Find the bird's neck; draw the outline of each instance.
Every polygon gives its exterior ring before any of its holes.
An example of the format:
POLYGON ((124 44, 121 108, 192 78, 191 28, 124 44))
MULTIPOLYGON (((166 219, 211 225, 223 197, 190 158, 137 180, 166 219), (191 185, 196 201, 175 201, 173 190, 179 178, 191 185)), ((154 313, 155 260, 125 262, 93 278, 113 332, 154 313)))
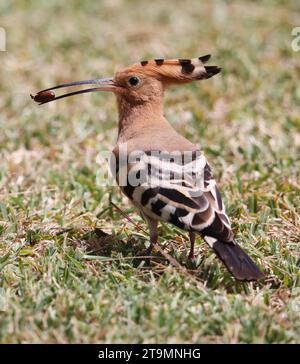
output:
POLYGON ((163 104, 162 100, 155 99, 148 102, 143 103, 139 104, 133 104, 128 102, 123 97, 118 100, 119 119, 118 142, 125 142, 136 137, 140 136, 145 133, 150 134, 154 131, 158 131, 160 127, 171 127, 170 125, 163 116, 163 104))
POLYGON ((125 144, 128 152, 139 150, 149 151, 152 150, 162 150, 171 152, 176 151, 182 152, 199 150, 199 146, 194 144, 176 132, 176 131, 163 115, 163 106, 162 99, 157 102, 150 102, 137 105, 128 104, 125 100, 118 99, 119 117, 119 123, 118 140, 114 152, 118 153, 119 146, 125 144))

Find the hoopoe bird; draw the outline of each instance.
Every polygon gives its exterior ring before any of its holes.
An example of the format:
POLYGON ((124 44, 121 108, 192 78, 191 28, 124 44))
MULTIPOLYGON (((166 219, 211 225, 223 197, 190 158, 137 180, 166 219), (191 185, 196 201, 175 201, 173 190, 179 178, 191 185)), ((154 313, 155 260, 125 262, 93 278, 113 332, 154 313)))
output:
POLYGON ((217 187, 211 168, 204 155, 197 146, 176 132, 163 115, 163 98, 165 89, 172 85, 180 85, 199 80, 207 79, 219 73, 222 68, 205 65, 211 55, 206 55, 195 59, 156 59, 137 63, 116 73, 113 78, 86 80, 63 84, 40 91, 33 99, 41 104, 82 93, 102 91, 112 91, 116 96, 119 115, 118 135, 117 144, 113 151, 114 160, 112 164, 115 171, 115 177, 122 191, 139 211, 141 215, 148 223, 150 232, 150 246, 147 253, 151 255, 151 249, 157 242, 158 236, 157 225, 160 220, 170 223, 189 232, 190 244, 189 258, 194 259, 194 244, 196 235, 200 235, 226 266, 229 271, 238 281, 254 281, 263 278, 263 274, 252 260, 235 241, 220 193, 217 187), (89 84, 93 84, 98 86, 71 92, 55 97, 53 90, 61 88, 89 84))

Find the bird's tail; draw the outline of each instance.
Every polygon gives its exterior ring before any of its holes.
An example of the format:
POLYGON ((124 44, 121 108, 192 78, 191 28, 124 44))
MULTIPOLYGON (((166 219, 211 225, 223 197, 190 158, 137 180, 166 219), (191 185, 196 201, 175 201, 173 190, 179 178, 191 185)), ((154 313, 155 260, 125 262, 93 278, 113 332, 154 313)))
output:
POLYGON ((231 274, 238 280, 243 281, 257 281, 265 277, 264 275, 257 266, 248 255, 244 252, 240 246, 233 242, 221 242, 214 238, 208 236, 204 236, 204 239, 209 246, 213 249, 216 254, 222 261, 231 274))

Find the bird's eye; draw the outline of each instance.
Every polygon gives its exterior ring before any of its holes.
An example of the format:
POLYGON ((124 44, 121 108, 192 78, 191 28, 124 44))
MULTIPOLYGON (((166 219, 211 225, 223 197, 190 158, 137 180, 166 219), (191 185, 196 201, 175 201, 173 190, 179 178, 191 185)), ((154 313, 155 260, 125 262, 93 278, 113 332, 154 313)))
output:
POLYGON ((129 85, 134 86, 138 85, 138 84, 140 81, 138 77, 134 76, 133 76, 129 78, 128 81, 129 85))

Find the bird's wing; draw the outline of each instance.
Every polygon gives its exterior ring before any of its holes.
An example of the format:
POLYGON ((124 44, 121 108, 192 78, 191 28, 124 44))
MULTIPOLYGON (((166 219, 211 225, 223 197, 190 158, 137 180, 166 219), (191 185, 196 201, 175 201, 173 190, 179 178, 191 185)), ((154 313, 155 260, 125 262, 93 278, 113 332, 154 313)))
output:
POLYGON ((117 179, 123 191, 134 203, 146 217, 171 223, 183 229, 201 234, 206 242, 215 252, 236 279, 249 281, 258 280, 264 277, 260 270, 247 254, 233 241, 233 235, 218 188, 213 177, 211 169, 202 153, 198 152, 192 154, 188 152, 187 157, 181 153, 173 158, 173 153, 150 152, 146 153, 140 151, 138 156, 127 161, 125 171, 120 168, 117 174, 117 179), (124 183, 120 183, 122 178, 124 183))
POLYGON ((151 218, 166 221, 186 230, 198 232, 205 236, 211 237, 224 242, 230 242, 234 239, 221 197, 210 168, 203 153, 199 151, 187 153, 170 153, 158 151, 140 153, 136 157, 129 160, 127 166, 128 170, 123 173, 126 177, 126 185, 120 187, 123 191, 145 215, 151 218))

